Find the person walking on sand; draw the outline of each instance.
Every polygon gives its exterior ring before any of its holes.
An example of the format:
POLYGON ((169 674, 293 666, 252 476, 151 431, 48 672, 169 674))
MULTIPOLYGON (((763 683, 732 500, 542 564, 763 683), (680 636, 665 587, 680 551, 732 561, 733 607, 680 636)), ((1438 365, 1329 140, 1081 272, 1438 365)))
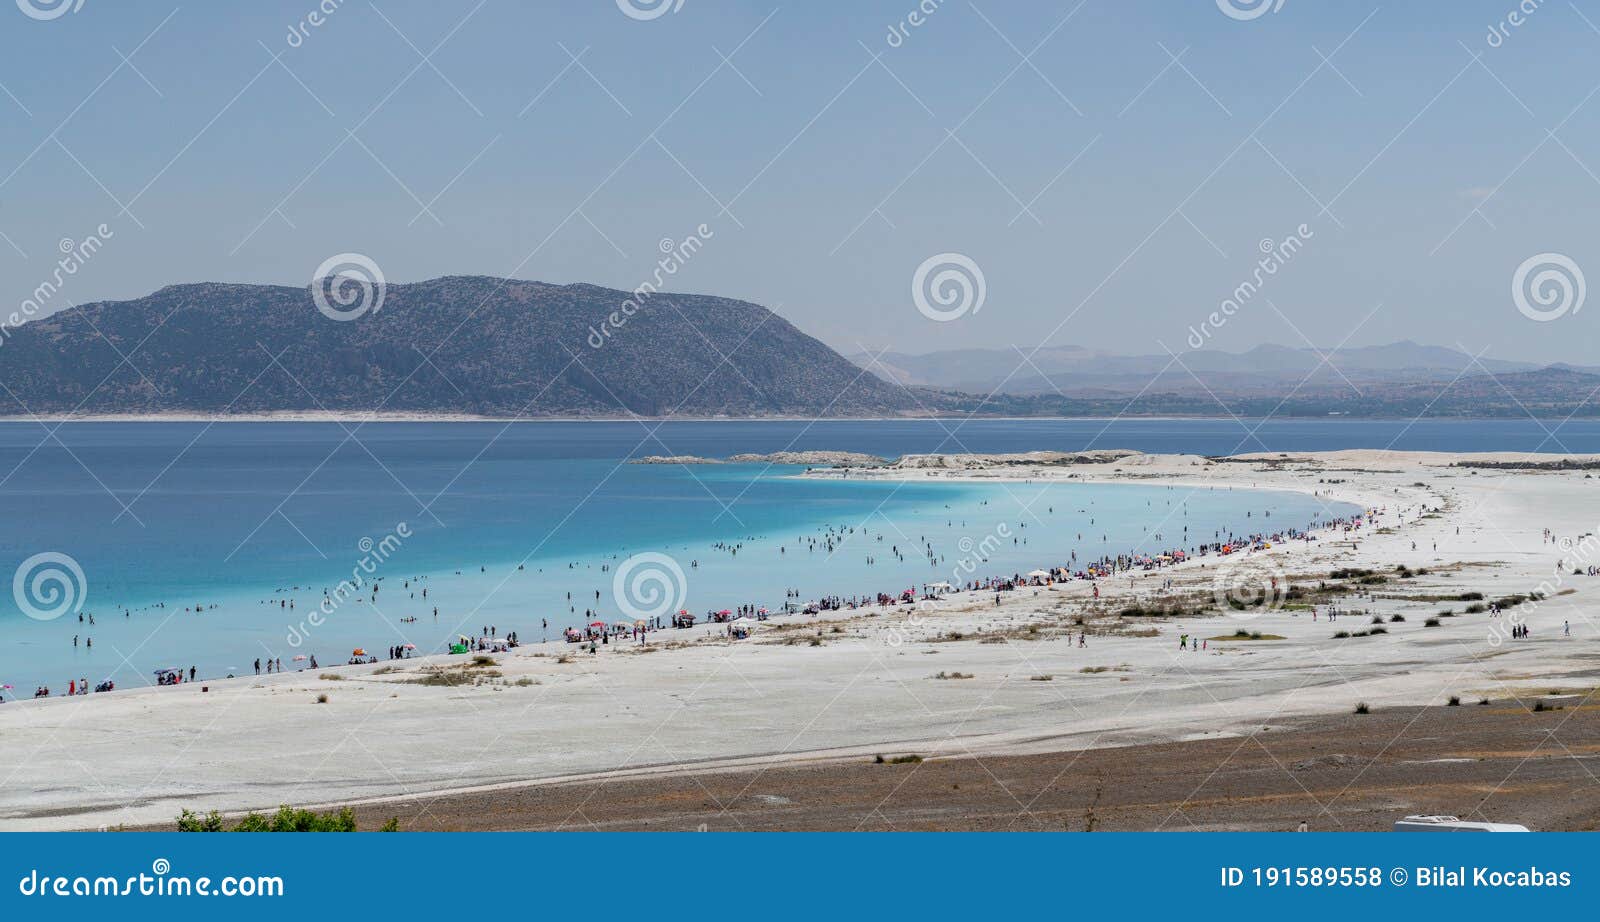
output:
POLYGON ((1564 628, 1564 636, 1570 637, 1570 625, 1569 621, 1563 621, 1564 628))

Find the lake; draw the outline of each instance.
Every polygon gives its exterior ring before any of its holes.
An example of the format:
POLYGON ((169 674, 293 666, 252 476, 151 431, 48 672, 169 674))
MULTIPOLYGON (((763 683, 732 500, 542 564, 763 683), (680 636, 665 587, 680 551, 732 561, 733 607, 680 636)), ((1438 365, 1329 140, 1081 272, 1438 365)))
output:
POLYGON ((0 575, 15 574, 12 593, 0 593, 0 679, 26 698, 42 682, 60 695, 70 678, 145 685, 156 668, 194 665, 206 677, 249 672, 256 658, 316 655, 322 664, 343 663, 357 646, 376 653, 406 642, 425 653, 488 625, 536 642, 594 617, 610 622, 681 605, 696 613, 742 604, 782 606, 790 589, 801 599, 897 591, 929 582, 1005 574, 1122 552, 1157 552, 1235 534, 1304 527, 1338 513, 1309 496, 1123 485, 896 483, 799 479, 796 469, 761 465, 663 466, 625 464, 631 456, 834 449, 880 454, 1129 448, 1155 452, 1297 451, 1363 447, 1444 450, 1600 451, 1600 421, 1576 421, 1551 434, 1536 422, 1297 420, 1143 420, 1048 420, 435 423, 72 423, 53 430, 37 423, 0 422, 0 575), (339 593, 337 586, 358 573, 381 588, 339 593), (637 554, 656 554, 625 573, 620 596, 617 569, 637 554))

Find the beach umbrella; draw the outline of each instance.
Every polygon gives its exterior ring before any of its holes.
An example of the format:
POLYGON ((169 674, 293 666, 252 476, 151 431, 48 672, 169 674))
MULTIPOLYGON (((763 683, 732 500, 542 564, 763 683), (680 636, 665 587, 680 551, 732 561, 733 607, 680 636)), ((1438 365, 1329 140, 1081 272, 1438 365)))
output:
POLYGON ((601 621, 590 622, 590 627, 605 627, 605 622, 601 621))
POLYGON ((352 655, 357 656, 363 656, 367 655, 366 651, 362 648, 357 648, 353 650, 352 655))
POLYGON ((304 655, 296 655, 292 657, 292 661, 303 661, 308 658, 304 655))
POLYGON ((411 643, 407 643, 402 645, 404 649, 416 649, 415 644, 411 643))

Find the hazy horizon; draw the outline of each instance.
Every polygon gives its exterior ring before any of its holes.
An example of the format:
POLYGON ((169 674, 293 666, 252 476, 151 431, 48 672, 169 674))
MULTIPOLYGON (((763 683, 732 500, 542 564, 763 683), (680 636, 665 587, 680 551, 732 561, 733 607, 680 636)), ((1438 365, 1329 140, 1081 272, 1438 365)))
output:
POLYGON ((1414 341, 1512 361, 1586 363, 1595 327, 1581 300, 1535 323, 1512 295, 1519 267, 1554 253, 1579 270, 1600 266, 1600 251, 1581 224, 1584 204, 1600 194, 1600 107, 1570 77, 1600 50, 1600 15, 1548 3, 1508 24, 1516 3, 1472 1, 1427 9, 1228 0, 1152 8, 1090 0, 1078 4, 875 1, 837 9, 774 3, 612 2, 538 9, 491 0, 448 8, 409 0, 332 4, 303 0, 236 8, 92 3, 36 18, 8 9, 0 36, 0 262, 12 312, 55 274, 61 247, 107 231, 110 238, 67 279, 39 316, 76 303, 137 298, 170 284, 216 281, 303 286, 335 254, 364 253, 395 283, 474 274, 631 289, 652 278, 663 244, 702 234, 705 245, 675 271, 671 288, 759 302, 843 353, 1078 345, 1125 354, 1182 353, 1197 330, 1205 348, 1240 353, 1265 343, 1323 349, 1414 341), (979 268, 984 297, 946 322, 927 320, 911 294, 918 268, 951 253, 979 268), (1221 325, 1205 321, 1231 298, 1240 303, 1221 325))

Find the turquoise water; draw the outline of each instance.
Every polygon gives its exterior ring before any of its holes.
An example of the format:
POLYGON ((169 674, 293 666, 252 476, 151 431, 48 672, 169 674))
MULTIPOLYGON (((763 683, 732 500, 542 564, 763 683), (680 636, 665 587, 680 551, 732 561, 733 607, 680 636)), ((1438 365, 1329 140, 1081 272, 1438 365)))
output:
MULTIPOLYGON (((1098 421, 987 421, 963 426, 957 446, 936 423, 674 423, 655 431, 636 423, 380 424, 350 432, 338 424, 71 424, 55 434, 36 424, 0 424, 0 580, 36 553, 66 554, 84 574, 65 613, 51 621, 27 617, 50 600, 0 590, 0 679, 26 698, 39 683, 60 694, 69 678, 112 679, 121 687, 146 684, 154 668, 195 665, 203 677, 249 672, 254 659, 314 654, 323 665, 342 663, 357 646, 381 655, 390 644, 412 643, 424 653, 488 624, 532 642, 583 622, 586 608, 611 621, 655 608, 637 598, 625 609, 612 584, 618 564, 641 551, 666 554, 684 575, 669 574, 671 599, 696 613, 743 604, 780 607, 789 588, 802 600, 898 591, 932 581, 969 578, 955 568, 967 559, 978 576, 1001 575, 1111 554, 1185 547, 1222 536, 1305 526, 1330 514, 1308 496, 1130 486, 860 482, 795 478, 793 469, 748 465, 695 467, 624 465, 630 455, 833 448, 893 455, 911 451, 1110 447, 1227 452, 1244 434, 1233 422, 1138 421, 1119 430, 1098 421), (324 595, 379 556, 368 578, 381 581, 375 604, 365 589, 312 619, 324 595), (991 549, 981 565, 968 547, 991 549)), ((1279 448, 1346 446, 1392 435, 1314 421, 1300 430, 1261 431, 1279 448)), ((1420 424, 1419 438, 1483 440, 1483 434, 1420 424)), ((1507 429, 1506 443, 1534 435, 1507 429)))

